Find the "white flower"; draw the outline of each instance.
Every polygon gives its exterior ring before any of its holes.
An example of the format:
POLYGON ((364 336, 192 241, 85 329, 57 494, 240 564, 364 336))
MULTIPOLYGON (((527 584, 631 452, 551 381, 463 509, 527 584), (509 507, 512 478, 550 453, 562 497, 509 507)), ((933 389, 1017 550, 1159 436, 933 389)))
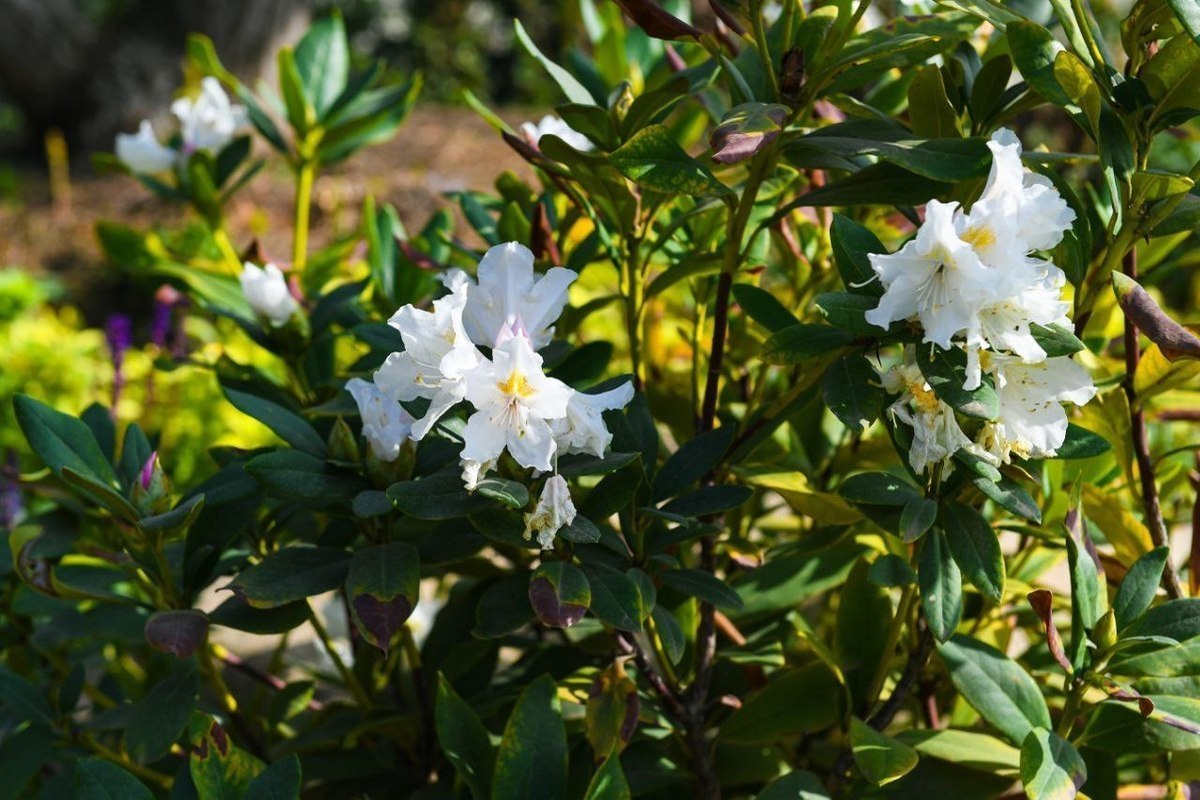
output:
POLYGON ((117 133, 115 144, 115 156, 133 172, 139 174, 151 174, 163 172, 172 169, 177 155, 174 150, 160 143, 149 120, 142 120, 136 134, 117 133))
POLYGON ((553 334, 553 324, 561 314, 567 302, 567 289, 578 276, 576 272, 560 267, 552 268, 535 281, 533 253, 515 241, 491 247, 478 264, 478 284, 459 271, 453 272, 444 279, 449 284, 465 286, 467 299, 463 315, 463 324, 472 341, 481 346, 496 347, 513 335, 525 334, 536 349, 540 349, 549 343, 553 334))
POLYGON ((572 523, 576 516, 576 510, 571 499, 568 484, 562 476, 555 474, 549 478, 545 484, 534 511, 524 515, 525 525, 524 537, 529 540, 535 532, 539 545, 544 549, 553 549, 553 540, 558 530, 572 523))
POLYGON ((1090 375, 1084 367, 1069 357, 1059 357, 1035 364, 1027 364, 1017 359, 998 357, 993 366, 1000 407, 998 418, 986 424, 980 433, 979 444, 983 454, 996 464, 1009 462, 1013 455, 1023 458, 1052 458, 1065 440, 1068 422, 1062 403, 1069 402, 1082 407, 1097 394, 1090 375))
POLYGON ((245 299, 254 311, 270 320, 275 327, 284 326, 300 306, 290 292, 287 282, 279 268, 275 264, 269 263, 262 268, 247 261, 239 278, 245 299))
POLYGON ((910 362, 892 367, 881 378, 888 393, 900 393, 900 397, 889 407, 890 412, 913 429, 913 441, 909 451, 909 463, 915 472, 921 473, 930 465, 946 461, 962 448, 973 448, 973 444, 960 427, 951 407, 937 397, 916 365, 910 362))
POLYGON ((614 389, 598 394, 572 393, 565 417, 550 423, 560 453, 590 453, 598 457, 603 457, 613 439, 603 420, 602 412, 624 408, 634 397, 633 385, 627 382, 614 389))
POLYGON ((917 317, 924 330, 924 340, 949 350, 954 336, 964 332, 971 334, 977 330, 979 309, 995 298, 998 277, 981 260, 970 244, 959 237, 955 227, 956 204, 931 200, 926 207, 926 218, 915 238, 894 254, 870 254, 870 263, 885 289, 877 307, 866 313, 866 321, 885 329, 893 322, 917 317))
POLYGON ((200 94, 194 99, 186 97, 176 100, 171 106, 171 112, 179 119, 184 153, 189 154, 198 150, 204 150, 216 155, 246 125, 247 115, 244 107, 232 104, 216 78, 206 77, 201 81, 200 94))
POLYGON ((362 431, 374 455, 381 461, 388 462, 396 460, 405 441, 410 438, 414 419, 398 402, 384 394, 372 382, 356 378, 347 382, 346 389, 356 401, 362 421, 362 431))
POLYGON ((1022 145, 1012 130, 1000 129, 994 133, 988 145, 993 155, 992 167, 982 195, 974 204, 968 217, 968 226, 978 230, 993 229, 996 237, 1025 252, 1050 249, 1056 246, 1075 218, 1074 212, 1046 177, 1025 169, 1021 161, 1022 145))
POLYGON ((412 438, 420 441, 449 409, 464 398, 463 374, 477 365, 482 358, 463 330, 463 310, 466 299, 466 286, 460 286, 457 290, 433 302, 433 312, 425 311, 406 304, 388 322, 399 331, 405 346, 405 351, 391 354, 374 375, 375 382, 384 393, 398 401, 408 401, 424 397, 431 402, 424 416, 413 425, 412 438))
POLYGON ((478 409, 469 417, 464 433, 464 446, 460 457, 466 462, 493 463, 506 448, 521 466, 547 472, 551 471, 556 445, 549 421, 565 417, 572 390, 563 383, 544 374, 541 357, 534 351, 528 338, 517 335, 493 350, 493 361, 485 361, 464 375, 466 398, 478 409))
POLYGON ((523 123, 520 128, 521 133, 536 146, 544 135, 555 135, 577 151, 587 152, 593 150, 595 145, 583 134, 573 129, 559 117, 552 115, 546 115, 538 123, 528 122, 523 123))

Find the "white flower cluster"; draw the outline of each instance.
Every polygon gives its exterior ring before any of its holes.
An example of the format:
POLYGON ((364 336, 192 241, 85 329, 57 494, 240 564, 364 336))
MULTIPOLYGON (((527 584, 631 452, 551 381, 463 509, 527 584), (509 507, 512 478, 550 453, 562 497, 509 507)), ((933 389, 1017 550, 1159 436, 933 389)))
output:
POLYGON ((178 150, 159 141, 149 120, 141 121, 137 134, 117 134, 114 153, 120 161, 136 174, 154 174, 167 171, 182 163, 194 152, 205 151, 215 155, 229 143, 247 124, 247 114, 244 107, 233 103, 215 78, 207 77, 202 80, 199 95, 194 99, 185 97, 177 100, 171 105, 171 111, 179 121, 180 145, 178 150))
POLYGON ((275 327, 280 327, 286 324, 299 308, 299 304, 291 292, 286 279, 278 266, 270 262, 263 267, 245 261, 239 280, 245 299, 253 311, 266 319, 275 327))
POLYGON ((936 396, 915 363, 913 347, 906 350, 904 362, 882 376, 886 390, 901 394, 890 411, 915 431, 909 457, 912 468, 919 472, 964 448, 996 465, 1010 462, 1012 456, 1036 458, 1053 456, 1066 439, 1067 417, 1061 403, 1086 404, 1096 393, 1088 372, 1069 357, 1050 358, 1032 334, 1031 326, 1069 325, 1070 304, 1061 299, 1066 276, 1056 265, 1032 254, 1055 247, 1076 216, 1049 180, 1022 167, 1020 142, 1012 132, 1002 128, 988 142, 994 161, 982 195, 967 212, 954 203, 930 202, 916 237, 894 254, 870 256, 872 267, 885 289, 877 308, 866 313, 868 322, 886 329, 895 321, 916 320, 922 327, 926 346, 966 351, 967 371, 964 389, 975 390, 989 374, 999 396, 999 417, 985 423, 973 439, 964 432, 950 407, 936 396))
MULTIPOLYGON (((604 411, 623 408, 634 396, 630 382, 600 394, 584 394, 545 374, 539 350, 551 341, 555 323, 567 303, 567 289, 578 275, 558 266, 535 278, 533 253, 515 241, 490 248, 477 267, 477 282, 458 269, 443 278, 450 293, 435 301, 428 311, 405 305, 388 322, 400 332, 405 350, 391 354, 374 375, 374 384, 357 379, 346 386, 358 403, 372 451, 383 460, 396 459, 403 439, 421 440, 450 408, 465 400, 475 407, 464 428, 461 458, 464 484, 471 490, 496 465, 505 450, 520 466, 542 472, 555 472, 558 454, 587 453, 602 458, 613 438, 601 418, 604 411), (422 417, 414 420, 399 404, 423 398, 430 404, 422 417)), ((554 533, 576 516, 565 480, 556 474, 548 480, 535 510, 526 516, 526 536, 536 532, 542 547, 551 548, 554 533)))

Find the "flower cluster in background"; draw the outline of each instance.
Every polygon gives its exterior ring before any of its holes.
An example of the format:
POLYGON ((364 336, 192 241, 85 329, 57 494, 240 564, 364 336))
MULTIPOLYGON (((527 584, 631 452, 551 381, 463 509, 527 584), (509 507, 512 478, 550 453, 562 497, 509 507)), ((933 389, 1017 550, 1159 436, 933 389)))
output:
MULTIPOLYGON (((551 342, 556 322, 567 302, 567 291, 577 273, 557 266, 536 277, 532 252, 514 241, 491 248, 480 261, 476 280, 457 269, 443 278, 449 292, 425 310, 406 304, 389 321, 404 341, 404 350, 390 355, 374 375, 373 382, 355 378, 346 385, 359 407, 364 433, 374 456, 385 461, 396 460, 406 439, 420 441, 449 410, 464 400, 474 408, 465 425, 461 461, 464 484, 471 490, 498 465, 505 451, 519 466, 540 473, 555 473, 558 455, 583 452, 602 458, 612 439, 601 414, 624 407, 634 396, 631 382, 599 394, 580 393, 545 372, 539 350, 551 342), (423 400, 428 406, 417 419, 400 404, 423 400)), ((574 520, 575 512, 565 480, 556 474, 547 480, 535 510, 526 517, 527 537, 536 533, 542 547, 551 548, 555 531, 574 520)))
POLYGON ((142 121, 136 134, 117 134, 115 144, 115 152, 118 160, 136 174, 150 175, 165 172, 185 163, 193 153, 201 151, 216 155, 246 127, 248 121, 246 109, 242 105, 233 104, 216 78, 206 77, 201 82, 199 94, 195 98, 183 97, 171 104, 171 112, 179 122, 179 136, 165 144, 160 141, 149 119, 142 121))
POLYGON ((870 255, 872 267, 885 289, 877 307, 866 314, 868 322, 886 329, 894 322, 916 320, 923 330, 923 346, 965 351, 967 368, 963 390, 973 391, 990 379, 999 399, 999 414, 984 424, 973 438, 964 432, 952 408, 936 396, 916 362, 914 347, 906 348, 903 362, 883 374, 884 389, 899 395, 890 412, 914 429, 909 464, 919 472, 965 449, 998 466, 1013 459, 1052 457, 1065 440, 1068 422, 1062 403, 1086 404, 1096 393, 1088 371, 1067 356, 1049 357, 1034 335, 1035 327, 1070 326, 1070 305, 1061 299, 1066 276, 1058 266, 1033 254, 1056 246, 1076 216, 1049 180, 1022 167, 1020 142, 1012 132, 1002 128, 988 142, 994 161, 982 195, 967 212, 955 203, 930 202, 917 236, 894 254, 870 255))

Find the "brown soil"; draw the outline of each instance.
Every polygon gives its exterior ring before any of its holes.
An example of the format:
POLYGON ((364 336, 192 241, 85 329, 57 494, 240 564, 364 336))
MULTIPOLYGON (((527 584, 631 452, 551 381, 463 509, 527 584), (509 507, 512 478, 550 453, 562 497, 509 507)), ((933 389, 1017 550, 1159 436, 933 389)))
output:
MULTIPOLYGON (((464 189, 488 190, 504 169, 529 177, 531 171, 490 126, 466 108, 425 108, 417 109, 393 140, 367 149, 322 175, 315 186, 312 242, 318 246, 335 234, 352 230, 359 222, 363 200, 369 194, 394 205, 409 231, 417 232, 438 209, 456 205, 443 194, 464 189)), ((0 267, 15 266, 60 277, 74 297, 95 282, 108 282, 112 274, 101 255, 94 232, 97 221, 112 220, 140 228, 183 223, 188 215, 180 207, 158 200, 134 180, 124 175, 96 175, 85 165, 68 180, 53 181, 40 171, 21 172, 20 197, 0 207, 0 267)), ((267 257, 284 262, 290 260, 293 194, 288 168, 275 155, 260 174, 232 200, 226 209, 233 239, 240 248, 258 239, 267 257)), ((520 111, 505 114, 514 125, 526 117, 520 111)), ((461 225, 459 234, 472 241, 461 225)))

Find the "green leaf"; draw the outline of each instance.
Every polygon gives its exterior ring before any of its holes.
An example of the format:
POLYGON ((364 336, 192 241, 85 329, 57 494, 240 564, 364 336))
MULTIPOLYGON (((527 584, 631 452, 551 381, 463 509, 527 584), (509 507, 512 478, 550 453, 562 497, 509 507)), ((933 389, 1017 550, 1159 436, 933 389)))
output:
POLYGON ((4 666, 0 665, 0 706, 10 710, 16 717, 32 722, 52 726, 54 721, 54 714, 48 702, 35 686, 26 679, 4 666))
POLYGON ((814 304, 830 325, 858 335, 877 338, 900 328, 900 323, 894 323, 886 329, 882 328, 867 321, 865 317, 866 312, 875 309, 879 302, 875 295, 858 293, 851 291, 821 293, 814 298, 814 304))
POLYGON ((528 597, 535 614, 543 624, 553 627, 567 628, 579 622, 585 614, 591 602, 591 590, 585 574, 578 568, 568 561, 555 560, 542 562, 534 572, 529 582, 528 597))
POLYGON ((869 564, 864 560, 859 560, 852 569, 846 583, 840 590, 832 649, 836 656, 850 694, 852 708, 858 708, 871 701, 869 696, 875 673, 881 661, 891 656, 885 651, 889 626, 893 616, 892 605, 887 590, 868 580, 869 564))
POLYGON ((915 541, 925 534, 933 525, 936 520, 938 508, 936 501, 929 498, 915 498, 903 506, 900 517, 899 532, 904 542, 909 543, 915 541))
POLYGON ((68 468, 85 477, 114 488, 120 485, 112 466, 106 458, 88 426, 77 418, 57 411, 27 395, 19 394, 12 399, 17 421, 34 452, 53 473, 61 477, 64 468, 68 468))
POLYGON ((349 46, 341 14, 335 11, 314 21, 294 50, 295 63, 306 97, 313 107, 319 120, 323 118, 346 87, 349 77, 350 61, 349 46))
POLYGON ((1166 0, 1178 19, 1193 40, 1200 44, 1200 8, 1191 0, 1166 0))
POLYGON ((948 97, 941 69, 935 65, 929 65, 918 70, 909 87, 908 94, 908 106, 913 132, 919 137, 931 139, 959 137, 958 114, 948 97))
POLYGON ((293 753, 270 765, 249 783, 243 800, 299 800, 303 781, 300 761, 297 754, 293 753))
POLYGON ((922 608, 931 631, 938 642, 945 642, 953 636, 962 616, 962 578, 959 568, 952 557, 944 533, 935 529, 930 535, 926 536, 919 557, 918 578, 922 608))
POLYGON ((1058 735, 1040 726, 1028 734, 1021 747, 1020 771, 1022 782, 1029 800, 1073 800, 1087 779, 1087 770, 1082 758, 1070 743, 1058 735))
POLYGON ((1123 629, 1146 611, 1155 597, 1163 572, 1169 558, 1169 549, 1165 546, 1156 548, 1140 557, 1129 569, 1122 581, 1112 605, 1118 630, 1123 629))
POLYGON ((234 407, 262 423, 295 449, 317 458, 324 458, 327 450, 324 439, 308 422, 298 415, 280 405, 260 397, 230 388, 223 387, 224 395, 234 407))
POLYGON ((1030 332, 1035 341, 1041 346, 1046 353, 1046 358, 1053 358, 1063 356, 1068 356, 1085 349, 1084 343, 1074 335, 1070 329, 1056 323, 1049 326, 1042 326, 1035 323, 1030 325, 1030 332))
POLYGON ((744 504, 753 494, 751 487, 723 485, 702 486, 703 487, 678 497, 664 505, 661 511, 675 515, 696 519, 736 508, 744 504))
POLYGON ((591 105, 596 105, 595 101, 590 92, 572 75, 563 68, 546 57, 537 47, 527 33, 519 20, 514 18, 514 27, 517 40, 523 49, 532 57, 539 62, 572 103, 591 105))
POLYGON ((732 286, 734 299, 750 318, 774 334, 800 321, 771 293, 755 285, 746 283, 737 283, 732 286))
POLYGON ((217 625, 259 635, 283 634, 307 623, 311 613, 307 600, 300 600, 275 607, 262 609, 251 606, 241 598, 236 596, 223 603, 209 615, 210 625, 217 625))
POLYGON ((283 48, 277 52, 278 80, 285 107, 287 119, 299 138, 306 135, 314 121, 314 110, 305 97, 304 86, 298 70, 293 49, 283 48))
POLYGON ((733 425, 724 425, 713 430, 702 433, 685 443, 668 458, 659 471, 654 482, 654 496, 656 500, 663 500, 677 495, 714 469, 721 461, 733 440, 736 430, 733 425))
POLYGON ((830 796, 819 778, 813 773, 805 771, 794 771, 773 780, 756 796, 755 800, 829 800, 830 796))
POLYGON ((821 662, 814 662, 799 668, 786 668, 775 674, 767 685, 752 695, 722 723, 718 736, 719 741, 742 744, 772 744, 784 737, 820 730, 835 722, 840 715, 839 707, 844 701, 843 691, 831 669, 821 662))
POLYGON ((586 563, 581 566, 591 588, 591 610, 600 620, 617 629, 632 632, 640 632, 643 613, 642 596, 637 586, 626 574, 606 565, 595 563, 586 563))
POLYGON ((1101 436, 1091 431, 1069 422, 1064 442, 1052 458, 1059 459, 1076 459, 1089 458, 1104 454, 1112 449, 1111 444, 1101 436))
POLYGON ((412 545, 402 542, 391 542, 363 548, 355 552, 350 561, 345 583, 346 594, 354 622, 366 641, 381 650, 386 658, 390 643, 412 613, 419 599, 420 560, 417 551, 412 545))
POLYGON ((351 474, 338 471, 318 458, 295 450, 280 450, 255 457, 245 464, 245 470, 273 494, 311 508, 321 509, 336 504, 350 506, 357 495, 368 487, 360 478, 351 474))
POLYGON ((659 576, 664 584, 690 597, 696 597, 720 609, 735 612, 741 609, 744 604, 741 597, 724 582, 710 573, 698 569, 682 568, 663 572, 659 576))
POLYGON ((406 515, 423 520, 439 520, 460 518, 495 507, 490 499, 479 493, 469 493, 464 486, 460 476, 455 472, 438 474, 425 478, 392 484, 386 491, 393 504, 406 515))
POLYGON ((834 260, 847 291, 868 296, 877 297, 882 295, 883 288, 870 264, 869 254, 887 254, 887 249, 870 230, 845 216, 834 213, 830 230, 830 238, 834 260))
POLYGON ((534 797, 549 800, 562 800, 566 797, 567 781, 567 742, 556 685, 549 676, 541 675, 528 685, 518 700, 506 725, 497 754, 491 800, 523 800, 534 797))
POLYGON ((73 787, 75 800, 154 800, 154 795, 133 775, 124 769, 102 758, 85 758, 75 762, 73 787))
POLYGON ((842 357, 829 366, 822 377, 822 397, 825 405, 845 426, 855 431, 864 431, 879 417, 887 397, 877 373, 863 353, 855 352, 842 357))
POLYGON ((1163 636, 1182 642, 1200 635, 1200 598, 1184 598, 1165 602, 1148 610, 1122 631, 1122 638, 1141 636, 1163 636))
POLYGON ((528 490, 524 485, 514 481, 500 478, 490 477, 479 481, 475 490, 481 496, 495 500, 510 508, 521 509, 528 505, 530 498, 528 490))
POLYGON ((957 182, 986 174, 990 161, 990 152, 982 138, 919 139, 898 126, 877 127, 872 123, 848 122, 820 128, 795 140, 787 146, 787 153, 803 159, 807 151, 847 158, 871 156, 927 179, 942 182, 957 182), (892 138, 892 132, 905 138, 892 138))
POLYGON ((1056 56, 1065 49, 1044 26, 1023 20, 1010 22, 1006 29, 1007 39, 1014 64, 1030 87, 1048 101, 1059 106, 1066 106, 1072 102, 1056 80, 1054 66, 1056 56))
POLYGON ((594 774, 585 794, 585 800, 630 800, 631 796, 629 787, 622 769, 618 755, 614 752, 607 757, 594 774))
POLYGON ((925 499, 912 484, 892 474, 883 472, 863 472, 846 478, 838 489, 840 495, 851 502, 859 504, 903 507, 914 501, 925 499))
POLYGON ((697 197, 728 195, 733 191, 720 182, 702 163, 688 155, 663 125, 651 125, 637 132, 623 145, 611 154, 609 160, 612 165, 628 178, 644 188, 670 195, 686 195, 697 197))
POLYGON ((997 537, 987 520, 976 510, 960 503, 946 503, 942 509, 946 538, 951 554, 967 579, 986 597, 994 603, 1000 603, 1003 597, 1005 581, 1005 568, 997 537))
POLYGON ((491 584, 476 607, 474 635, 480 638, 498 638, 518 630, 531 622, 534 617, 534 611, 531 605, 529 593, 530 575, 526 572, 520 572, 502 577, 491 584))
POLYGON ((843 347, 851 345, 856 339, 854 334, 828 325, 800 323, 789 327, 771 335, 764 343, 761 358, 765 363, 772 364, 789 365, 827 355, 843 347))
POLYGON ((190 725, 189 771, 197 792, 201 798, 243 798, 250 784, 264 769, 263 763, 236 745, 218 722, 208 715, 198 713, 193 716, 190 725))
POLYGON ((917 363, 930 387, 938 397, 957 411, 969 417, 987 420, 995 420, 999 414, 999 400, 990 376, 985 375, 980 386, 972 391, 963 388, 967 375, 967 354, 963 350, 956 348, 948 350, 933 345, 917 347, 917 363))
POLYGON ((439 745, 442 752, 451 763, 458 775, 467 786, 474 800, 485 800, 489 799, 494 763, 494 753, 488 732, 474 710, 454 690, 443 674, 439 675, 435 708, 435 723, 439 745))
POLYGON ((855 761, 864 777, 875 785, 882 786, 892 782, 907 774, 917 765, 919 758, 917 753, 913 748, 878 731, 856 717, 850 719, 850 744, 855 761))
POLYGON ((868 579, 877 585, 885 587, 899 587, 917 582, 917 573, 904 558, 894 554, 887 554, 878 558, 871 564, 868 574, 868 579))
POLYGON ((338 588, 346 580, 352 556, 344 550, 326 547, 292 546, 268 555, 258 564, 240 573, 229 587, 255 608, 272 608, 338 588))
POLYGON ((186 728, 195 705, 199 690, 199 675, 193 668, 173 674, 153 687, 148 694, 135 704, 124 736, 125 748, 136 761, 142 764, 148 764, 162 757, 181 736, 186 728))
POLYGON ((990 646, 969 637, 958 635, 938 648, 954 684, 963 697, 982 717, 1015 743, 1023 743, 1034 727, 1049 728, 1051 724, 1049 712, 1039 686, 1021 666, 990 646))

